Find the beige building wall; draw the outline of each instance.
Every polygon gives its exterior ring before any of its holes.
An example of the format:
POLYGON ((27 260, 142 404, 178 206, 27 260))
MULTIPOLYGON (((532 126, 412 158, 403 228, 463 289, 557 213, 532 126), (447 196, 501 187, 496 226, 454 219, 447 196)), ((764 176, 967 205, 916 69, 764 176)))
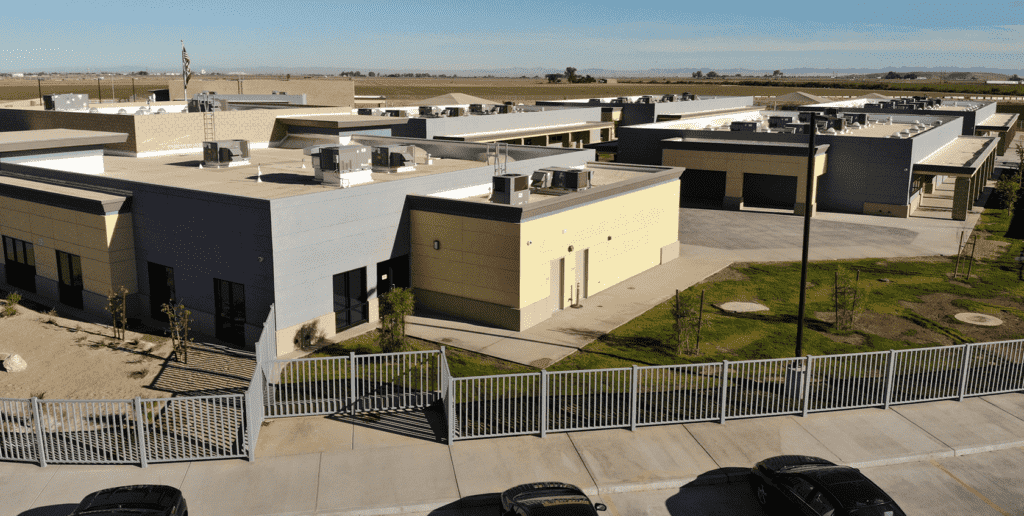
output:
MULTIPOLYGON (((355 105, 354 81, 348 78, 298 79, 203 79, 194 77, 189 83, 189 97, 204 91, 212 91, 222 94, 234 95, 239 94, 250 94, 267 95, 275 91, 284 92, 291 95, 306 94, 307 104, 321 106, 340 106, 351 107, 355 105)), ((168 85, 171 99, 184 99, 184 87, 180 78, 170 81, 168 85)))
POLYGON ((410 212, 412 286, 416 290, 418 302, 429 308, 518 330, 525 329, 549 317, 552 311, 569 306, 576 301, 577 269, 584 284, 580 284, 581 296, 589 297, 678 255, 663 249, 678 244, 679 181, 672 181, 543 216, 521 223, 509 223, 415 210, 410 212), (552 285, 552 262, 564 268, 561 285, 552 285), (552 292, 562 292, 564 299, 552 299, 552 292), (435 239, 441 249, 433 249, 435 239))
POLYGON ((37 275, 55 281, 59 281, 56 260, 56 249, 81 257, 84 290, 106 296, 111 289, 123 286, 132 294, 138 292, 135 261, 132 217, 130 213, 105 215, 87 213, 6 197, 0 197, 0 203, 5 207, 0 213, 0 234, 33 243, 37 275))
MULTIPOLYGON (((46 111, 38 109, 10 109, 0 110, 0 128, 7 130, 74 129, 123 133, 128 134, 126 141, 122 143, 107 144, 104 148, 133 153, 136 145, 135 136, 135 119, 140 117, 126 115, 74 112, 46 111)), ((149 115, 153 116, 166 116, 164 115, 149 115)))

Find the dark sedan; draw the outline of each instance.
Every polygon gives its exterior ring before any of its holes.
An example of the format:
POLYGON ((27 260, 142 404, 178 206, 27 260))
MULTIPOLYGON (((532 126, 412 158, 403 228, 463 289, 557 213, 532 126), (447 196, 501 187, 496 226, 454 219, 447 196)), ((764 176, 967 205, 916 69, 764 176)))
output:
POLYGON ((760 462, 752 468, 750 479, 751 488, 756 499, 767 513, 819 516, 906 516, 897 504, 880 488, 855 468, 837 465, 829 461, 815 457, 787 455, 770 458, 760 462))
POLYGON ((147 516, 188 516, 188 511, 186 502, 180 490, 173 487, 161 485, 131 485, 102 490, 87 495, 73 512, 68 516, 120 516, 124 515, 147 516))
POLYGON ((559 482, 541 482, 521 485, 507 490, 501 494, 501 516, 597 516, 597 512, 606 510, 604 504, 592 504, 588 497, 577 487, 573 485, 559 482))

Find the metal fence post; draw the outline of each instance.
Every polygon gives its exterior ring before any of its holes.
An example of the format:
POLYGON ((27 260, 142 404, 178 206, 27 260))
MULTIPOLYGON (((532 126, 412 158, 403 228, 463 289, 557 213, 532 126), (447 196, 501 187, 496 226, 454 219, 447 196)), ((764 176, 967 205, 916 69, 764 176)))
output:
POLYGON ((895 362, 896 358, 895 350, 889 350, 886 378, 885 391, 884 408, 887 409, 890 407, 894 385, 895 362))
POLYGON ((809 410, 809 401, 810 381, 812 369, 813 356, 809 355, 805 357, 804 373, 801 387, 802 407, 802 417, 806 417, 809 410))
POLYGON ((548 401, 548 375, 547 371, 542 369, 540 372, 541 386, 540 420, 540 435, 542 438, 546 436, 547 431, 548 401))
POLYGON ((968 377, 972 346, 971 344, 964 344, 964 354, 961 369, 961 379, 959 389, 958 401, 963 401, 966 393, 968 377))
POLYGON ((728 365, 729 361, 723 359, 722 364, 722 370, 720 380, 720 424, 724 424, 726 418, 728 395, 727 383, 728 381, 728 365))
POLYGON ((448 399, 446 400, 447 416, 448 445, 452 444, 454 440, 455 430, 455 402, 454 379, 449 375, 447 379, 448 386, 447 387, 448 399))
POLYGON ((350 351, 349 355, 350 373, 350 388, 349 397, 350 411, 353 416, 356 412, 356 389, 357 385, 356 376, 356 367, 355 352, 350 351))
POLYGON ((145 421, 140 397, 136 397, 134 400, 135 413, 136 421, 137 441, 139 452, 140 463, 143 468, 148 467, 147 459, 144 426, 145 428, 145 421))
POLYGON ((631 370, 630 402, 630 428, 632 432, 636 430, 638 414, 638 375, 639 371, 638 366, 634 364, 631 370))
POLYGON ((32 397, 31 400, 37 444, 37 449, 40 467, 47 467, 45 446, 41 423, 41 414, 37 397, 32 397))
POLYGON ((445 346, 441 346, 439 351, 438 360, 437 374, 438 380, 438 387, 439 395, 443 396, 444 387, 443 386, 445 382, 444 369, 440 362, 446 360, 445 346))

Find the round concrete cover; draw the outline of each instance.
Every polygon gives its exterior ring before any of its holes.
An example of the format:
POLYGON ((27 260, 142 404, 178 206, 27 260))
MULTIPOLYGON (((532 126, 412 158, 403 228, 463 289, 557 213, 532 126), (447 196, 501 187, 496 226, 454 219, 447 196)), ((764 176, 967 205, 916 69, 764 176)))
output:
POLYGON ((970 324, 982 326, 999 326, 1004 322, 1000 319, 990 315, 978 313, 966 312, 957 314, 954 317, 958 320, 970 324))
POLYGON ((758 303, 748 302, 728 302, 719 306, 720 309, 729 312, 747 312, 768 311, 769 308, 758 303))

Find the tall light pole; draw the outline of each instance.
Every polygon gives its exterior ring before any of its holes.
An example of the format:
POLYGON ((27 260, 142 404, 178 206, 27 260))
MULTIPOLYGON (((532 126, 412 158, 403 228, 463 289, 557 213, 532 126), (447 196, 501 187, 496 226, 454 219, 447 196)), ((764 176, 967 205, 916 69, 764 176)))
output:
POLYGON ((798 320, 795 355, 798 359, 803 356, 803 338, 805 319, 806 289, 808 262, 810 229, 814 186, 814 179, 815 157, 816 114, 812 112, 810 118, 810 128, 805 202, 804 207, 804 218, 803 241, 798 320))

